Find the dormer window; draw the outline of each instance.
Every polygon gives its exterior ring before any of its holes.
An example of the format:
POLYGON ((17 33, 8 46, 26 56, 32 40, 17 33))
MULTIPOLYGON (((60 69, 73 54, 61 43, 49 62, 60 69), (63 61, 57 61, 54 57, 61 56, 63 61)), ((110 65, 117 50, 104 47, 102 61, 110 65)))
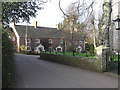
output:
POLYGON ((40 43, 40 39, 36 39, 36 43, 40 43))
POLYGON ((30 43, 30 38, 27 38, 27 43, 30 43))
POLYGON ((50 40, 49 38, 49 44, 52 44, 53 43, 51 38, 50 40))

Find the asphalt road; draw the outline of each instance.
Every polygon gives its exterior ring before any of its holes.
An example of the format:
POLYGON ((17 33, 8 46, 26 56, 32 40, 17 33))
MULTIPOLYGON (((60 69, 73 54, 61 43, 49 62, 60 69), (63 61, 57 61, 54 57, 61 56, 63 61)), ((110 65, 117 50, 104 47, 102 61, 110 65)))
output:
POLYGON ((25 55, 19 54, 15 54, 16 68, 17 71, 16 82, 15 88, 118 88, 118 78, 106 75, 102 73, 94 72, 73 67, 56 63, 51 62, 38 59, 39 57, 40 56, 25 55))

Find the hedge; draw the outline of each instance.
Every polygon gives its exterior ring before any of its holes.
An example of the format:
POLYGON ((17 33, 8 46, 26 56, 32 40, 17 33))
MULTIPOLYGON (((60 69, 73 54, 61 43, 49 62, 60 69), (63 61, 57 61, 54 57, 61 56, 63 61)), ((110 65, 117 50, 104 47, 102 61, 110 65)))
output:
POLYGON ((60 55, 50 54, 44 53, 40 53, 40 59, 48 60, 54 62, 61 63, 62 64, 69 65, 82 68, 84 69, 91 70, 95 71, 102 72, 102 63, 101 59, 98 58, 88 57, 72 56, 66 55, 60 55))
POLYGON ((14 62, 14 54, 13 45, 9 38, 7 33, 5 32, 3 32, 2 35, 2 88, 7 88, 11 87, 13 79, 14 65, 15 67, 14 62))

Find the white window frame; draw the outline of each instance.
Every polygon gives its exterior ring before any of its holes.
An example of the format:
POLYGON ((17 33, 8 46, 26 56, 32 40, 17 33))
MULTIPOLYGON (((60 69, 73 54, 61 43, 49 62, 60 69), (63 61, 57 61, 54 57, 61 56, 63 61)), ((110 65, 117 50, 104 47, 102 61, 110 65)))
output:
POLYGON ((53 43, 52 39, 49 39, 49 44, 52 44, 53 43), (50 43, 50 41, 51 41, 51 42, 50 43))
POLYGON ((27 38, 27 43, 29 43, 31 42, 30 38, 27 38), (28 41, 29 41, 30 42, 28 42, 28 41))
POLYGON ((79 42, 81 46, 82 42, 82 41, 79 42))
POLYGON ((60 39, 60 43, 62 44, 63 43, 63 39, 60 39))
POLYGON ((32 51, 31 50, 31 48, 30 46, 28 46, 27 47, 27 51, 32 51), (30 50, 28 50, 28 47, 30 48, 30 50))
POLYGON ((41 39, 36 39, 36 43, 41 43, 40 42, 40 40, 41 39), (37 41, 38 40, 38 42, 37 41))
POLYGON ((15 41, 15 36, 13 36, 12 39, 12 41, 15 41))
POLYGON ((52 47, 49 47, 49 51, 51 49, 52 52, 52 47))
POLYGON ((35 46, 34 51, 37 51, 37 47, 36 48, 35 46))

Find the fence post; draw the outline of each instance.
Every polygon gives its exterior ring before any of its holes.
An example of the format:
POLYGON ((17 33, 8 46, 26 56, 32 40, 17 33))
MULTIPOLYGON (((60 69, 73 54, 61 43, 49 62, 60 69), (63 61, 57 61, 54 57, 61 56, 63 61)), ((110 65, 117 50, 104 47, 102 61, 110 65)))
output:
POLYGON ((56 54, 57 56, 57 52, 56 50, 56 54))
POLYGON ((119 50, 118 53, 118 75, 120 75, 119 72, 119 50))
POLYGON ((86 50, 86 57, 88 57, 87 52, 86 50))
POLYGON ((65 55, 65 50, 63 50, 63 55, 65 55))
POLYGON ((106 73, 108 70, 108 54, 106 52, 106 67, 105 65, 106 69, 106 73))
POLYGON ((75 56, 75 51, 73 49, 73 56, 75 56))

